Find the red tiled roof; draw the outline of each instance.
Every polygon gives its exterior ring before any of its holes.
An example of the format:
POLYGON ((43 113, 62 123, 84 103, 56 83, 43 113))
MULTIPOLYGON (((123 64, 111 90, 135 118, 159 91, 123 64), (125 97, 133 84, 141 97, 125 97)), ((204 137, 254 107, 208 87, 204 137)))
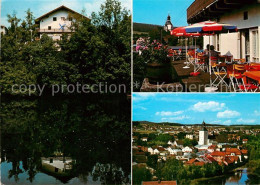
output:
POLYGON ((231 153, 235 153, 237 155, 241 155, 241 153, 239 149, 235 148, 226 148, 226 151, 227 155, 230 155, 231 153))
POLYGON ((243 149, 241 150, 242 154, 247 154, 248 152, 248 150, 243 149))
POLYGON ((197 166, 203 166, 205 163, 201 161, 199 162, 195 162, 194 165, 197 166))
POLYGON ((225 156, 227 154, 225 152, 215 151, 210 154, 212 156, 225 156))
POLYGON ((218 147, 216 145, 212 145, 207 148, 209 149, 214 149, 218 147))
POLYGON ((243 139, 243 141, 248 141, 248 139, 243 139))
POLYGON ((216 161, 213 157, 207 156, 207 160, 208 159, 212 162, 216 161))
POLYGON ((226 157, 225 160, 228 164, 231 164, 235 162, 233 161, 228 157, 226 157))
POLYGON ((142 185, 177 185, 177 181, 145 181, 147 182, 142 182, 142 185))
POLYGON ((238 161, 238 158, 240 157, 236 156, 229 156, 229 159, 233 162, 238 161))
POLYGON ((190 159, 190 160, 185 163, 187 164, 192 164, 197 160, 194 158, 192 159, 190 159))

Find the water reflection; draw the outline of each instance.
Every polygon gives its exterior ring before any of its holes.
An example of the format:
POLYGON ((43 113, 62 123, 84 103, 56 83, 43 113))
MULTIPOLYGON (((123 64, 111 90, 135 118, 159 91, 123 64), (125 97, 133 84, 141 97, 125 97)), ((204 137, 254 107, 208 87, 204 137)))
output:
POLYGON ((251 184, 250 181, 249 177, 248 179, 247 169, 245 168, 242 170, 237 171, 232 174, 227 175, 223 177, 213 178, 208 180, 202 181, 197 182, 201 185, 211 184, 212 185, 245 185, 249 183, 251 184))
POLYGON ((130 150, 130 101, 126 100, 125 94, 121 97, 115 96, 96 96, 91 95, 83 97, 42 97, 38 99, 18 99, 2 97, 1 122, 1 140, 2 144, 1 153, 1 181, 5 184, 11 184, 15 182, 21 184, 53 184, 71 183, 82 184, 130 184, 130 178, 131 161, 130 150))

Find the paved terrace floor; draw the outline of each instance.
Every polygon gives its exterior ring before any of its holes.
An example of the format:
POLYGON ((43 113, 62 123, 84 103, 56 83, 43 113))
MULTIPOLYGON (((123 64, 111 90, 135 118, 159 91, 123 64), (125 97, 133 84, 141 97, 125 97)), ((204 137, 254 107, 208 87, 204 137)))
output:
MULTIPOLYGON (((165 84, 163 88, 165 92, 166 91, 167 91, 164 87, 168 85, 179 86, 180 84, 183 88, 177 88, 169 89, 168 91, 173 92, 205 92, 205 87, 209 87, 210 80, 210 76, 209 73, 201 71, 199 75, 197 76, 191 76, 190 73, 194 71, 194 66, 190 64, 190 68, 187 69, 183 68, 185 66, 184 62, 187 61, 183 59, 183 60, 172 61, 172 66, 177 75, 174 82, 170 84, 165 84)), ((142 92, 156 91, 156 85, 152 84, 149 83, 149 79, 146 78, 143 83, 141 88, 141 92, 144 91, 142 92)), ((217 92, 228 92, 231 90, 230 89, 223 85, 222 86, 220 85, 217 92)), ((213 82, 216 77, 213 73, 212 76, 212 80, 213 82)), ((228 84, 229 84, 229 80, 227 79, 228 84)))
MULTIPOLYGON (((190 64, 190 68, 186 69, 182 67, 187 66, 183 63, 187 60, 180 60, 178 61, 174 61, 173 60, 172 65, 177 74, 177 78, 180 83, 184 86, 184 91, 191 92, 203 92, 205 91, 205 87, 208 87, 210 82, 210 77, 209 73, 201 71, 202 70, 198 71, 201 73, 197 76, 191 76, 190 73, 194 71, 194 66, 190 64)), ((218 87, 218 93, 219 91, 223 92, 227 92, 230 90, 223 85, 218 87)), ((216 78, 214 74, 212 74, 212 82, 216 78)))

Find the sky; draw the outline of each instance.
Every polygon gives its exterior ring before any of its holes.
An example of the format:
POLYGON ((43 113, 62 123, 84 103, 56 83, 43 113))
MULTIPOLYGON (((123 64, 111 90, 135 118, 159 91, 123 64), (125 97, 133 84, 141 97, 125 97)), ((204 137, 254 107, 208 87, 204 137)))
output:
POLYGON ((133 0, 133 22, 144 23, 160 25, 164 25, 167 19, 168 14, 170 14, 173 26, 179 27, 182 26, 186 26, 187 24, 187 8, 195 1, 193 0, 133 0))
POLYGON ((209 94, 205 93, 133 93, 133 121, 168 122, 187 124, 200 124, 203 120, 207 123, 213 124, 230 125, 242 124, 245 125, 252 124, 260 125, 260 95, 257 93, 213 93, 209 94))
MULTIPOLYGON (((0 24, 8 27, 7 16, 7 14, 13 14, 14 10, 17 14, 17 17, 23 19, 25 16, 25 12, 29 7, 34 14, 35 18, 37 18, 46 13, 62 5, 64 5, 71 9, 80 13, 85 7, 87 16, 90 16, 92 12, 96 12, 100 10, 100 5, 106 0, 1 0, 1 22, 0 24)), ((131 10, 132 4, 131 0, 120 0, 121 3, 123 7, 128 8, 126 9, 131 10)))

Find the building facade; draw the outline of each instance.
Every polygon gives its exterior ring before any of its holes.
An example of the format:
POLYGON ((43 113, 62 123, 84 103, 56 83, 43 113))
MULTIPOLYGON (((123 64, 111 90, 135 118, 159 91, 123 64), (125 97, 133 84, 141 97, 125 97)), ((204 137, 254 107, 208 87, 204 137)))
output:
POLYGON ((71 34, 74 31, 71 23, 82 17, 88 19, 88 18, 83 15, 80 14, 73 10, 72 10, 65 6, 61 6, 47 13, 36 19, 36 22, 39 26, 38 33, 39 31, 40 37, 45 33, 54 40, 60 40, 63 33, 71 34))
POLYGON ((6 28, 4 25, 1 25, 1 32, 0 30, 1 34, 6 34, 7 29, 6 28))
POLYGON ((216 50, 222 53, 222 55, 229 54, 233 55, 233 59, 241 59, 243 58, 251 62, 259 62, 260 44, 260 39, 259 35, 260 29, 260 1, 256 0, 238 0, 240 1, 232 0, 195 0, 190 6, 187 10, 187 15, 188 23, 195 23, 203 21, 212 20, 221 23, 225 23, 237 26, 238 32, 233 33, 217 34, 213 36, 204 36, 204 49, 208 43, 209 44, 214 45, 216 50))
POLYGON ((198 144, 201 145, 208 145, 208 131, 206 127, 205 123, 203 120, 202 126, 199 132, 199 140, 198 144))

